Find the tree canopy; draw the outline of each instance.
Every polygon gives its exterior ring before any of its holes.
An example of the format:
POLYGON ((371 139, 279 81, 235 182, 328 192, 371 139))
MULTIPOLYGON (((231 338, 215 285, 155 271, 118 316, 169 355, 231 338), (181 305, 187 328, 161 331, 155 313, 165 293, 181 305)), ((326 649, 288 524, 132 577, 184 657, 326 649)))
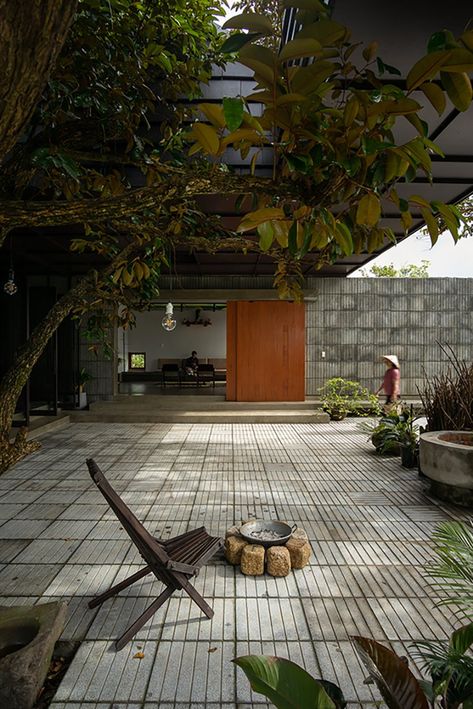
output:
POLYGON ((360 273, 365 277, 399 278, 428 278, 429 274, 430 260, 422 260, 420 264, 408 264, 397 269, 393 263, 382 265, 373 264, 370 269, 361 269, 360 273))

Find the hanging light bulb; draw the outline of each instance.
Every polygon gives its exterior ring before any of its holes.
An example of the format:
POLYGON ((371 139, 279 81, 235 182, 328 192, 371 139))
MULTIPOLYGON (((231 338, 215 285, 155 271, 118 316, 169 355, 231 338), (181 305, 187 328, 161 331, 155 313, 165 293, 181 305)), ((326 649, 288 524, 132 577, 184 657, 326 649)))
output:
POLYGON ((163 328, 167 331, 172 331, 175 329, 177 322, 173 314, 173 306, 171 302, 169 302, 166 307, 166 313, 162 319, 161 323, 163 328))
POLYGON ((11 296, 15 295, 18 289, 16 284, 14 280, 14 272, 12 268, 9 269, 8 279, 5 283, 3 289, 5 293, 11 296))

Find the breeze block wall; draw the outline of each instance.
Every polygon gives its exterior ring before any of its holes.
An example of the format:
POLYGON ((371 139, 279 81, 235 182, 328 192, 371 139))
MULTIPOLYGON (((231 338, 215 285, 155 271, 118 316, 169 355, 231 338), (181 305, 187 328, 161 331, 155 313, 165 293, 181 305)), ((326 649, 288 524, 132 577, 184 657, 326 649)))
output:
POLYGON ((305 283, 310 295, 306 302, 306 396, 316 396, 319 389, 327 379, 338 376, 358 381, 373 392, 381 383, 385 368, 379 358, 384 354, 396 354, 400 360, 401 372, 401 396, 418 397, 417 387, 422 388, 424 370, 429 376, 446 368, 447 358, 437 343, 449 344, 459 358, 471 362, 473 357, 473 279, 457 278, 398 279, 382 278, 311 278, 305 283))

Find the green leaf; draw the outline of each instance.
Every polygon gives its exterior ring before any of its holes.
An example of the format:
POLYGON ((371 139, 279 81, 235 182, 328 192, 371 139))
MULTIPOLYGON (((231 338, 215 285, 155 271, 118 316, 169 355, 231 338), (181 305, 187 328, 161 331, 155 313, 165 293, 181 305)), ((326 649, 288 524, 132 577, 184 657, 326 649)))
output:
POLYGON ((257 230, 259 237, 259 246, 262 251, 268 251, 271 246, 273 242, 274 236, 274 229, 270 221, 262 223, 258 225, 257 230))
POLYGON ((471 72, 473 69, 473 53, 465 49, 459 48, 457 49, 452 49, 449 53, 449 57, 442 67, 442 71, 447 72, 459 73, 466 72, 471 72))
POLYGON ((347 33, 347 28, 339 23, 328 19, 322 19, 317 22, 307 25, 295 35, 294 40, 298 39, 309 38, 315 39, 323 46, 332 46, 344 39, 347 33))
POLYGON ((379 198, 375 194, 371 192, 363 196, 358 205, 356 215, 356 222, 358 224, 370 227, 374 227, 378 223, 381 213, 381 207, 379 198))
POLYGON ((284 45, 279 55, 279 61, 284 62, 293 59, 305 57, 311 57, 315 56, 321 52, 322 46, 319 41, 311 38, 302 38, 298 39, 295 39, 284 45))
POLYGON ((473 93, 471 82, 467 74, 465 73, 451 74, 442 71, 440 74, 440 78, 448 96, 456 108, 460 111, 466 111, 471 104, 473 93))
POLYGON ((298 224, 295 220, 291 225, 288 235, 288 248, 289 252, 292 256, 296 255, 298 249, 297 240, 297 234, 298 230, 297 228, 298 224))
POLYGON ((278 709, 338 709, 336 705, 318 682, 301 667, 287 659, 268 656, 243 656, 233 660, 234 663, 241 667, 250 681, 251 686, 254 691, 262 694, 272 701, 278 709))
POLYGON ((340 247, 345 256, 350 256, 353 252, 353 242, 351 233, 349 229, 345 224, 341 222, 337 222, 336 229, 334 234, 334 238, 337 243, 340 247))
POLYGON ((410 92, 425 82, 433 78, 443 66, 448 58, 450 53, 449 51, 437 51, 429 54, 420 59, 412 68, 409 72, 406 81, 407 88, 410 92))
POLYGON ((226 39, 221 48, 222 53, 231 53, 238 52, 242 47, 260 37, 262 33, 256 32, 258 33, 240 33, 232 35, 226 39))
POLYGON ((438 224, 436 220, 428 208, 422 207, 421 209, 421 213, 426 224, 430 237, 432 246, 434 246, 438 239, 439 233, 439 228, 438 224))
POLYGON ((454 631, 450 638, 449 644, 451 648, 460 654, 464 654, 471 646, 473 643, 473 622, 472 622, 454 631))
POLYGON ((240 127, 243 121, 244 104, 241 98, 235 98, 223 97, 223 112, 228 129, 233 132, 240 127))
POLYGON ((360 658, 367 669, 370 676, 375 682, 388 707, 396 707, 400 709, 430 709, 427 700, 418 682, 404 661, 393 652, 374 640, 353 635, 351 639, 360 658))
POLYGON ((436 201, 432 201, 431 206, 439 212, 442 216, 448 229, 451 233, 455 241, 459 239, 458 228, 460 223, 457 215, 454 209, 449 205, 436 201))
POLYGON ((223 24, 222 29, 244 29, 263 34, 273 34, 273 28, 270 20, 265 16, 255 13, 243 13, 236 16, 232 17, 223 24))
POLYGON ((197 141, 208 154, 215 155, 219 152, 219 139, 214 127, 201 123, 194 123, 192 126, 192 131, 197 141))
POLYGON ((222 107, 215 104, 205 103, 201 103, 203 104, 198 104, 197 108, 202 112, 209 122, 217 128, 221 129, 225 127, 225 119, 222 107))
POLYGON ((272 219, 284 219, 285 215, 283 210, 280 208, 262 208, 245 215, 237 229, 238 232, 242 232, 252 230, 260 224, 272 219))
POLYGON ((425 82, 419 86, 420 88, 440 116, 444 112, 446 105, 446 98, 444 93, 440 87, 436 84, 432 82, 425 82))
POLYGON ((327 7, 319 0, 283 0, 282 4, 284 8, 294 8, 303 10, 307 10, 313 12, 318 12, 327 13, 327 7))

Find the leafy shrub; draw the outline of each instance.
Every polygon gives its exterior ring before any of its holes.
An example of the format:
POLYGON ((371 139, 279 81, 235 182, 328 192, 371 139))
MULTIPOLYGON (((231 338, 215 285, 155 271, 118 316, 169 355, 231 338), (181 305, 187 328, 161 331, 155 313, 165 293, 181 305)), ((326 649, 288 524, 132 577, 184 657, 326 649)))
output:
POLYGON ((426 431, 450 430, 473 430, 473 365, 459 360, 450 346, 443 346, 438 343, 441 349, 447 356, 449 363, 445 371, 428 379, 424 372, 424 385, 423 390, 418 389, 427 421, 426 431))
POLYGON ((344 379, 340 377, 336 377, 326 381, 323 387, 318 390, 321 395, 321 402, 323 410, 332 415, 332 412, 342 412, 357 416, 378 415, 380 410, 377 396, 371 393, 358 382, 344 379))

